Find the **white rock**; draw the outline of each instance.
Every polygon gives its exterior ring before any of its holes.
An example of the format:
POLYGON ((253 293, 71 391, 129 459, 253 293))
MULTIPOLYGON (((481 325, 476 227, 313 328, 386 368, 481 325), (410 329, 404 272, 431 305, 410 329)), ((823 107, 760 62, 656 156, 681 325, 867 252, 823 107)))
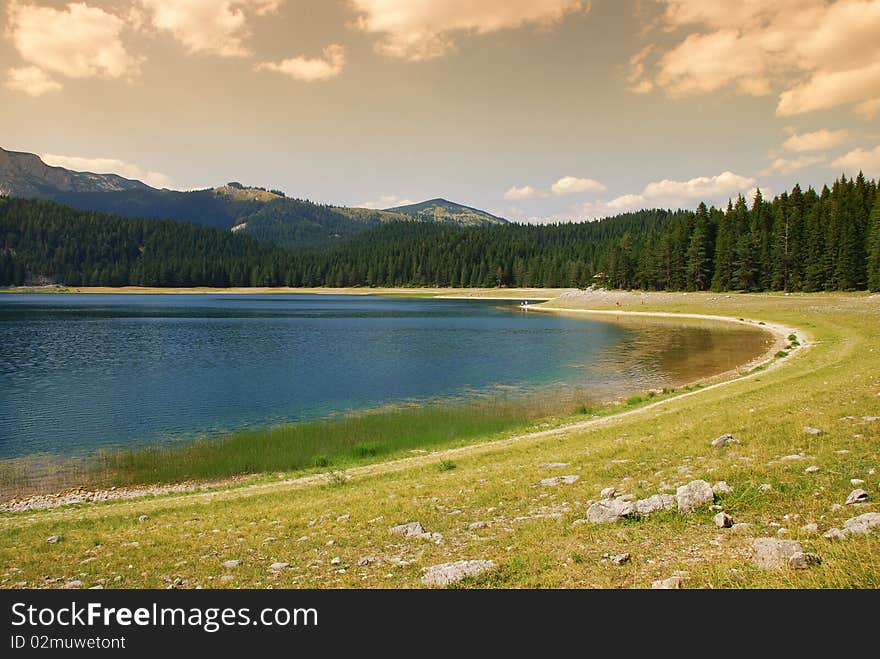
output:
POLYGON ((631 557, 630 553, 626 552, 619 554, 610 556, 610 561, 615 565, 621 565, 629 561, 631 557))
POLYGON ((579 480, 579 475, 566 475, 555 477, 542 479, 539 484, 543 486, 555 486, 561 484, 572 484, 579 480))
POLYGON ((635 514, 635 506, 630 502, 625 501, 619 499, 603 499, 592 504, 587 511, 587 519, 593 523, 604 523, 617 521, 635 514))
POLYGON ((549 462, 551 463, 546 463, 540 466, 547 468, 562 468, 567 467, 569 463, 559 462, 549 462))
POLYGON ((814 533, 818 532, 818 525, 814 523, 810 523, 802 526, 800 528, 801 531, 807 533, 814 533))
POLYGON ((880 513, 874 512, 869 512, 847 520, 844 524, 844 528, 843 533, 867 534, 872 532, 874 528, 880 527, 880 513))
POLYGON ((644 499, 637 500, 634 505, 636 513, 646 515, 659 510, 666 510, 676 508, 676 501, 674 496, 667 494, 656 494, 644 499))
POLYGON ((475 521, 468 525, 469 530, 477 530, 486 528, 490 526, 490 523, 486 521, 475 521))
POLYGON ((333 557, 330 562, 331 565, 339 565, 341 562, 341 557, 336 556, 338 557, 333 557))
POLYGON ((823 534, 823 537, 830 540, 842 539, 846 536, 840 529, 836 528, 831 528, 823 534))
POLYGON ((726 513, 722 511, 715 515, 713 519, 715 525, 719 528, 731 528, 734 524, 734 520, 726 513))
POLYGON ((779 461, 782 462, 796 461, 804 459, 804 456, 797 454, 790 454, 792 455, 787 455, 779 458, 779 461))
POLYGON ((798 553, 803 553, 803 548, 799 542, 792 540, 781 540, 770 538, 761 538, 754 540, 752 562, 758 567, 765 570, 778 569, 787 566, 791 557, 798 553))
POLYGON ((852 491, 845 501, 845 505, 851 505, 856 503, 860 503, 868 501, 870 497, 867 491, 859 488, 852 491))
POLYGON ((765 492, 772 490, 772 485, 768 483, 766 483, 759 485, 758 490, 758 491, 765 492))
POLYGON ((237 567, 241 564, 241 560, 235 559, 231 559, 233 560, 228 560, 223 563, 224 568, 233 568, 237 567))
POLYGON ((819 467, 815 465, 812 465, 804 469, 805 473, 815 473, 819 471, 819 467))
POLYGON ((679 576, 673 576, 666 579, 654 581, 651 586, 652 589, 680 589, 682 582, 682 578, 679 576))
POLYGON ((430 567, 421 578, 423 584, 430 586, 444 586, 456 583, 468 577, 477 576, 491 570, 495 569, 496 565, 493 560, 461 560, 430 567))
POLYGON ((742 533, 742 534, 750 532, 752 527, 752 523, 741 522, 739 523, 734 523, 732 527, 731 526, 731 531, 738 534, 742 533))
POLYGON ((819 429, 814 427, 806 426, 802 429, 805 434, 814 435, 818 435, 822 434, 822 430, 819 429))
POLYGON ((84 584, 81 580, 72 580, 64 584, 64 589, 75 589, 82 588, 84 584))
POLYGON ((59 542, 61 540, 61 536, 57 535, 52 535, 52 536, 47 537, 46 542, 52 544, 59 542))
POLYGON ((851 478, 850 482, 852 486, 857 486, 864 485, 866 481, 862 479, 856 478, 851 478))
POLYGON ((286 562, 273 562, 269 567, 270 570, 281 570, 290 567, 290 564, 286 562))
POLYGON ((676 492, 676 499, 679 512, 688 512, 701 505, 713 503, 715 495, 709 483, 703 480, 694 480, 687 484, 678 488, 676 492))
POLYGON ((421 536, 426 532, 420 522, 417 521, 395 526, 390 528, 390 533, 397 535, 402 535, 410 537, 421 536))
POLYGON ((143 514, 138 517, 138 521, 142 523, 147 521, 149 518, 147 515, 143 514))
POLYGON ((615 487, 607 487, 600 491, 600 497, 604 499, 608 499, 613 498, 616 493, 615 487))
POLYGON ((338 516, 336 519, 337 522, 342 522, 346 521, 350 518, 350 514, 345 514, 338 516))
POLYGON ((736 437, 729 433, 726 433, 714 439, 711 443, 711 446, 716 447, 721 447, 725 446, 729 444, 739 444, 740 442, 736 437))
POLYGON ((716 496, 722 494, 728 494, 732 492, 733 488, 725 481, 720 481, 712 485, 712 490, 716 496))

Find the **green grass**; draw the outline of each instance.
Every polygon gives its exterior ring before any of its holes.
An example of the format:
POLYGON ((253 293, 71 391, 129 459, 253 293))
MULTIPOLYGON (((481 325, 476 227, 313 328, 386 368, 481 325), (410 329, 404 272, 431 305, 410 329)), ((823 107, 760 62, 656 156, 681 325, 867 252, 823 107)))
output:
POLYGON ((341 419, 287 424, 268 429, 236 432, 218 439, 206 438, 182 445, 158 446, 101 453, 91 464, 91 482, 118 486, 218 479, 242 475, 346 467, 434 446, 467 442, 526 427, 535 414, 525 402, 490 400, 477 403, 417 407, 356 414, 341 419))

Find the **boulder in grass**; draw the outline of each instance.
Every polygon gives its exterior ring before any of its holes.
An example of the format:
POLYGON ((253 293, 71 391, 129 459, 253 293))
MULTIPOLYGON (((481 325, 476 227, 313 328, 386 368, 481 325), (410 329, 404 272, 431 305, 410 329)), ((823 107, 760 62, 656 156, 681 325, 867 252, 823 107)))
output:
POLYGON ((859 488, 852 491, 847 498, 845 502, 846 505, 854 505, 852 504, 867 502, 870 497, 868 492, 863 489, 859 488))
POLYGON ((729 433, 725 433, 712 441, 711 444, 712 447, 723 447, 729 444, 737 444, 741 442, 733 435, 729 433))
POLYGON ((461 560, 434 566, 427 569, 421 580, 423 584, 430 586, 445 586, 459 582, 466 578, 477 576, 491 570, 495 569, 496 565, 494 561, 488 560, 461 560))
POLYGON ((753 543, 753 550, 752 563, 759 568, 766 570, 780 569, 788 566, 793 556, 804 553, 803 548, 799 542, 792 540, 782 540, 771 538, 758 538, 753 543))
POLYGON ((593 523, 603 523, 619 521, 636 513, 635 505, 631 502, 617 498, 615 499, 603 499, 592 504, 587 511, 587 520, 593 523))
POLYGON ((710 504, 714 502, 715 494, 710 484, 703 480, 694 480, 687 484, 678 488, 676 494, 676 499, 679 511, 685 513, 692 511, 693 509, 705 504, 710 504))
POLYGON ((416 521, 395 526, 390 528, 390 533, 397 535, 401 535, 409 537, 421 536, 426 533, 424 528, 420 522, 416 521))

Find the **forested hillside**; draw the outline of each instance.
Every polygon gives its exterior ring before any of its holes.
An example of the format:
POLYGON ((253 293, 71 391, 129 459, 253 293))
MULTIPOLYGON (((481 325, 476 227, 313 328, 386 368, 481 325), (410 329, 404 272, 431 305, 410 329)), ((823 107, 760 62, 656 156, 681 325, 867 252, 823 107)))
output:
POLYGON ((683 290, 807 291, 880 289, 880 206, 877 183, 860 175, 855 179, 842 178, 818 192, 797 187, 768 201, 759 194, 749 203, 742 196, 721 210, 700 205, 696 211, 645 210, 593 222, 546 225, 505 224, 469 227, 423 222, 388 222, 363 232, 343 244, 307 253, 292 253, 261 244, 245 236, 188 224, 124 219, 33 200, 0 199, 0 284, 19 284, 40 279, 72 285, 224 286, 228 285, 345 286, 533 286, 556 287, 603 285, 619 288, 683 290))

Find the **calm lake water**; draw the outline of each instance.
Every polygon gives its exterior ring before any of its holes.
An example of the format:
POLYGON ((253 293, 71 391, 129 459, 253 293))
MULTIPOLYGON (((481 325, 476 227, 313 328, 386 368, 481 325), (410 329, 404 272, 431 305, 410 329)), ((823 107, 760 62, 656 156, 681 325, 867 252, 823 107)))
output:
POLYGON ((723 327, 644 322, 606 323, 576 317, 519 311, 514 302, 319 295, 44 295, 0 294, 0 458, 40 453, 73 454, 106 447, 186 439, 199 434, 323 417, 340 412, 392 404, 502 393, 509 396, 562 386, 572 397, 603 397, 680 383, 699 374, 722 371, 760 353, 766 345, 766 334, 723 327))

